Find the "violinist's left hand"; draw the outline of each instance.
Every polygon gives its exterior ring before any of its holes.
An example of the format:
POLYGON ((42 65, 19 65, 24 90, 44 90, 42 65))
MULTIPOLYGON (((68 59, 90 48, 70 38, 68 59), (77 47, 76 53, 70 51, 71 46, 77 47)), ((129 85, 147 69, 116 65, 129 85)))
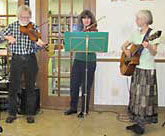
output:
POLYGON ((142 44, 144 48, 149 48, 150 44, 148 43, 150 42, 144 41, 142 44))
POLYGON ((46 45, 47 44, 40 39, 37 39, 39 40, 35 43, 39 46, 42 47, 46 45))

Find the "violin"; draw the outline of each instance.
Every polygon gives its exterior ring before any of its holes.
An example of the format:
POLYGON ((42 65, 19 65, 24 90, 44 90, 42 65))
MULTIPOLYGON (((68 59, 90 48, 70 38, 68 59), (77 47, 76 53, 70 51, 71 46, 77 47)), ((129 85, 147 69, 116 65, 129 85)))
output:
MULTIPOLYGON (((26 26, 20 26, 20 32, 24 34, 29 36, 30 40, 34 41, 32 42, 37 42, 39 38, 40 40, 41 38, 41 33, 40 33, 34 29, 34 25, 31 23, 30 23, 26 26)), ((47 44, 44 46, 43 47, 46 51, 50 51, 48 49, 48 44, 47 44)))
POLYGON ((86 28, 83 29, 83 32, 98 32, 97 25, 96 23, 95 23, 91 25, 86 27, 86 28))
MULTIPOLYGON (((88 26, 84 29, 83 28, 83 32, 98 32, 97 25, 97 23, 94 23, 88 26)), ((103 16, 99 18, 96 22, 98 22, 105 18, 105 16, 103 16)))
POLYGON ((29 36, 30 40, 35 41, 33 42, 37 42, 39 38, 40 40, 41 38, 41 34, 37 31, 34 29, 34 25, 31 23, 30 23, 26 26, 20 26, 20 32, 29 36))

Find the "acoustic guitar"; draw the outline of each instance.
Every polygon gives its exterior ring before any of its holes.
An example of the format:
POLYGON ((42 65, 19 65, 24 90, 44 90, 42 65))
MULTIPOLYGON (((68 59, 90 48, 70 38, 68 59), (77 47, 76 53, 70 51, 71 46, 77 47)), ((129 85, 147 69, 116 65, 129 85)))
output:
MULTIPOLYGON (((141 53, 140 52, 143 48, 143 47, 140 43, 139 45, 132 44, 130 45, 130 49, 129 49, 131 54, 130 58, 129 56, 128 58, 124 52, 123 50, 120 61, 120 71, 122 75, 129 76, 133 75, 136 65, 139 65, 140 55, 141 53)), ((163 31, 158 31, 156 32, 147 38, 145 41, 151 41, 156 39, 160 37, 162 32, 163 31)))

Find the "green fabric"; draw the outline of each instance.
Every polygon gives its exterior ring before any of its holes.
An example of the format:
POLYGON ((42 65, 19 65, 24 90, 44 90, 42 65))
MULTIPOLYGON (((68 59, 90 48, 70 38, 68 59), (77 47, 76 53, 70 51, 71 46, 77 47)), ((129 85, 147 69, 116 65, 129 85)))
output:
MULTIPOLYGON (((75 55, 75 59, 78 60, 82 61, 86 61, 86 53, 76 53, 75 55)), ((87 63, 88 62, 96 61, 96 53, 88 53, 87 59, 87 63)))
MULTIPOLYGON (((136 66, 137 68, 146 69, 155 69, 155 64, 154 57, 149 51, 147 48, 144 48, 140 57, 140 64, 136 66)), ((141 34, 140 31, 137 31, 133 33, 130 37, 128 41, 134 44, 141 44, 144 37, 144 34, 141 34)), ((159 40, 161 39, 157 38, 159 39, 156 39, 152 41, 148 42, 152 45, 159 44, 159 40)), ((156 32, 153 30, 152 30, 150 34, 150 35, 156 32)))

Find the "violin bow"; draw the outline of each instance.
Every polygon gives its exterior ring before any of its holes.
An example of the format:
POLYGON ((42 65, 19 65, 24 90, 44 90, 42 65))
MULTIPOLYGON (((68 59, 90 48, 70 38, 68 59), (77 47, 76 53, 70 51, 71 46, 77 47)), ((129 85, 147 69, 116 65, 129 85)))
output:
POLYGON ((105 18, 107 17, 105 16, 100 17, 97 21, 96 19, 96 23, 91 24, 93 25, 88 26, 88 30, 89 29, 93 26, 95 25, 100 21, 105 18))

